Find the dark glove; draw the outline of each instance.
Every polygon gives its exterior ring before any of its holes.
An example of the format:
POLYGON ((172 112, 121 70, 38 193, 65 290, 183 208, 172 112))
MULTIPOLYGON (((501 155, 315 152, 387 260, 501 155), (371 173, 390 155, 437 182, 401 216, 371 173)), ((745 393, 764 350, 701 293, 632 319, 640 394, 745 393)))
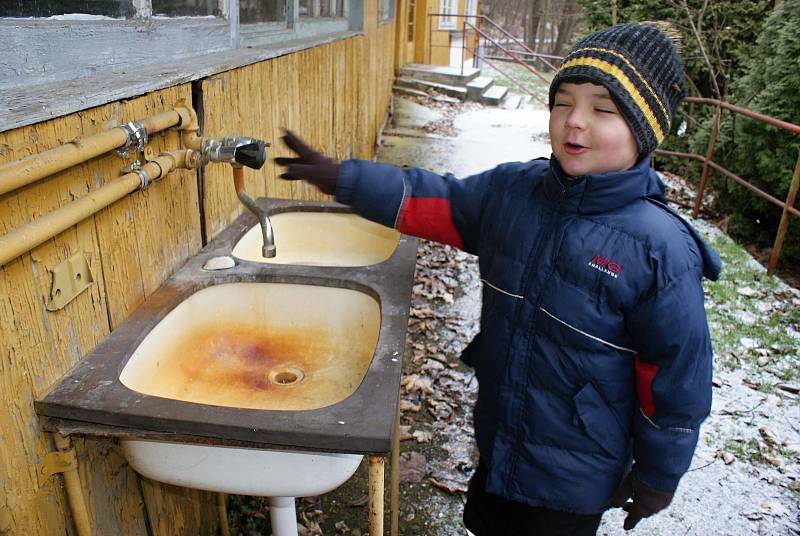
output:
POLYGON ((335 161, 312 149, 291 131, 287 130, 283 140, 288 147, 298 154, 298 158, 275 158, 275 163, 280 166, 286 166, 286 171, 279 177, 289 180, 304 179, 319 188, 323 193, 331 195, 335 194, 339 165, 335 161))
POLYGON ((629 473, 623 480, 611 498, 611 506, 616 507, 622 507, 628 514, 624 522, 624 530, 632 530, 641 519, 648 517, 666 508, 672 500, 675 493, 658 490, 650 487, 637 480, 629 473))

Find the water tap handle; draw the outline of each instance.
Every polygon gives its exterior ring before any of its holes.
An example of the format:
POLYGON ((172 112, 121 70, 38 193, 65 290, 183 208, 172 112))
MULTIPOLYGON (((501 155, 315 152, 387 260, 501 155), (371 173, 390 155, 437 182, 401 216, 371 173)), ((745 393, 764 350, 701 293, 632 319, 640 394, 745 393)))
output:
POLYGON ((206 162, 215 162, 246 166, 255 169, 260 169, 267 160, 266 148, 270 144, 255 138, 238 136, 215 139, 205 139, 202 145, 201 152, 206 162))
POLYGON ((267 159, 266 146, 266 142, 259 140, 254 140, 253 142, 237 146, 234 150, 234 154, 233 163, 239 164, 254 169, 260 169, 265 163, 267 159))

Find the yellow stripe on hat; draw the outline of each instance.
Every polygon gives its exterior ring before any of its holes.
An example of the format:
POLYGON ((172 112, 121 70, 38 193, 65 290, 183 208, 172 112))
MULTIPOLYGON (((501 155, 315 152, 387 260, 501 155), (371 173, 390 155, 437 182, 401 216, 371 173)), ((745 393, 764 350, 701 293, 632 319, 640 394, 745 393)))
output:
POLYGON ((615 78, 629 94, 634 102, 639 108, 655 134, 657 144, 660 144, 664 138, 664 133, 651 108, 625 73, 619 67, 599 58, 579 57, 566 62, 560 67, 559 72, 571 67, 578 66, 586 66, 595 68, 615 78))
POLYGON ((628 67, 638 78, 647 89, 660 108, 668 126, 671 122, 671 118, 670 115, 665 108, 661 100, 653 89, 649 82, 645 78, 626 57, 613 50, 604 48, 594 47, 588 47, 584 48, 578 49, 571 54, 577 54, 584 51, 593 51, 612 55, 623 61, 628 67))

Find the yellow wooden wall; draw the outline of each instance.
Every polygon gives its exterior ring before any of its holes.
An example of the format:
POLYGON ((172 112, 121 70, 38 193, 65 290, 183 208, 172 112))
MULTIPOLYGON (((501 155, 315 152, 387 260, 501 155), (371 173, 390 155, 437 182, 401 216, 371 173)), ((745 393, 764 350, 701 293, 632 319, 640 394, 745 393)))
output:
MULTIPOLYGON (((451 39, 449 30, 439 30, 438 26, 440 17, 430 17, 426 15, 424 19, 424 24, 420 26, 420 30, 424 30, 424 34, 418 35, 415 41, 414 62, 446 66, 450 64, 450 45, 451 39), (432 28, 427 27, 432 25, 432 28)), ((418 1, 418 9, 423 8, 427 14, 440 13, 440 2, 436 0, 427 0, 423 5, 418 1)), ((468 50, 464 50, 464 58, 469 59, 474 55, 470 50, 474 50, 477 44, 477 35, 471 31, 467 32, 467 44, 468 50)), ((457 13, 464 14, 466 9, 466 0, 459 0, 457 4, 457 13)), ((456 30, 460 32, 464 29, 465 17, 457 17, 456 22, 456 30)), ((476 26, 476 19, 469 20, 472 25, 476 26)), ((478 13, 480 13, 480 3, 478 3, 478 13)))
MULTIPOLYGON (((35 467, 52 448, 50 436, 42 431, 32 402, 96 346, 202 245, 202 224, 210 240, 243 211, 234 193, 229 168, 214 164, 206 169, 202 200, 195 171, 180 171, 118 202, 0 268, 0 535, 74 534, 60 477, 52 477, 39 487, 35 467), (46 312, 52 268, 79 251, 87 257, 96 282, 59 312, 46 312)), ((200 82, 205 136, 251 135, 273 142, 270 157, 288 152, 279 140, 284 125, 335 157, 370 158, 379 127, 390 103, 394 57, 395 23, 377 24, 377 1, 366 3, 365 34, 216 75, 200 82)), ((96 534, 115 535, 151 533, 164 536, 216 534, 218 522, 213 494, 160 484, 138 476, 127 464, 118 446, 109 440, 74 437, 86 499, 96 534)), ((27 127, 0 133, 0 163, 16 160, 111 127, 170 108, 180 99, 192 100, 191 85, 179 85, 126 101, 113 103, 27 127)), ((81 196, 116 177, 122 165, 121 158, 111 153, 0 197, 0 234, 81 196)), ((246 172, 247 188, 252 197, 264 195, 307 199, 324 197, 306 185, 276 180, 276 168, 271 162, 261 170, 246 172)), ((175 131, 154 136, 151 143, 156 152, 180 146, 175 131)))

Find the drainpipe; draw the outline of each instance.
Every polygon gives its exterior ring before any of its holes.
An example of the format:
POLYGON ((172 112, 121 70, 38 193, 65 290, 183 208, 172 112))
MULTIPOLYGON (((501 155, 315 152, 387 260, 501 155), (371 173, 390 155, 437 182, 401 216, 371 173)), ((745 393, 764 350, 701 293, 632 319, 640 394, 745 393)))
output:
POLYGON ((76 224, 134 191, 145 188, 150 182, 164 177, 173 169, 187 169, 187 159, 192 160, 191 150, 178 150, 160 154, 138 170, 119 177, 108 184, 91 193, 28 223, 14 229, 7 234, 0 237, 0 267, 76 224))
POLYGON ((183 102, 179 102, 173 110, 167 111, 83 138, 79 138, 56 148, 15 161, 0 165, 0 195, 4 194, 81 163, 116 149, 138 143, 142 148, 147 136, 177 126, 182 130, 182 139, 185 147, 198 150, 200 146, 197 118, 193 109, 183 102))
MULTIPOLYGON (((78 536, 91 536, 91 529, 90 520, 83 493, 80 478, 77 469, 77 464, 74 464, 71 468, 65 469, 62 473, 66 489, 67 497, 73 521, 75 525, 78 536)), ((54 442, 59 452, 65 454, 75 455, 71 442, 68 436, 61 435, 59 432, 53 435, 54 442)))

